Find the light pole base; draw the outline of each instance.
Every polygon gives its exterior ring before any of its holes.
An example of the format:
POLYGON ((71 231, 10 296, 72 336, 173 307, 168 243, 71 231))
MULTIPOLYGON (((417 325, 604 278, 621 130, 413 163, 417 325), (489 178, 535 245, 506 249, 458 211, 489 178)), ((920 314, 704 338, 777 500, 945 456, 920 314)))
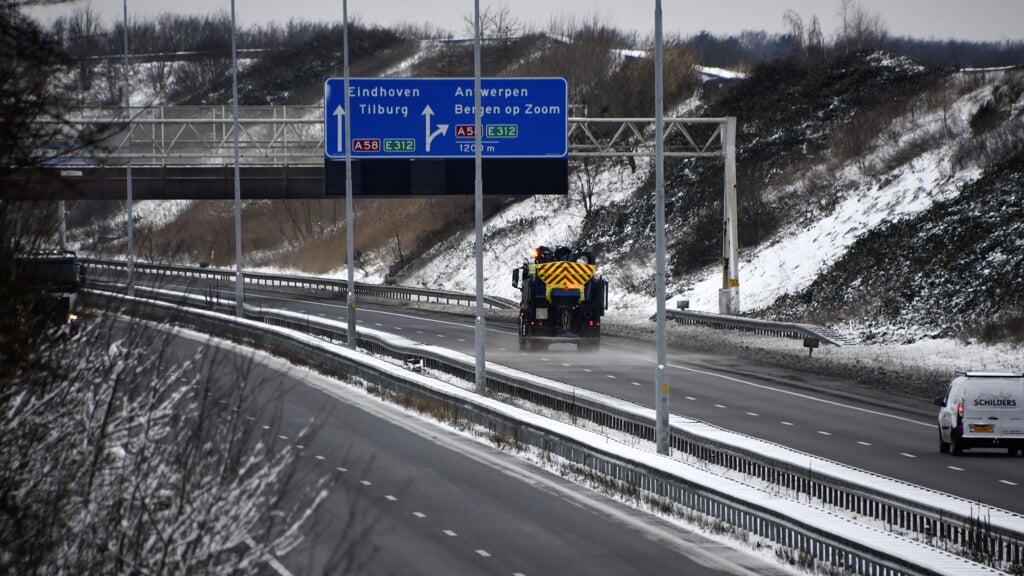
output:
POLYGON ((740 296, 738 287, 731 288, 719 290, 719 313, 723 315, 738 315, 740 311, 740 296))

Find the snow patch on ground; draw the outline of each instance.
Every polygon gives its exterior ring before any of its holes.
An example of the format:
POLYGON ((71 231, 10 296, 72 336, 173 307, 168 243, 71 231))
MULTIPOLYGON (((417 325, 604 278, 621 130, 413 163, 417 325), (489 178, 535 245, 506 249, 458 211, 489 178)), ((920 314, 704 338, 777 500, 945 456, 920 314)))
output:
MULTIPOLYGON (((137 221, 155 229, 161 228, 174 221, 186 210, 192 205, 193 200, 146 200, 133 203, 133 216, 137 221)), ((125 220, 127 214, 122 214, 117 218, 121 221, 125 220)))

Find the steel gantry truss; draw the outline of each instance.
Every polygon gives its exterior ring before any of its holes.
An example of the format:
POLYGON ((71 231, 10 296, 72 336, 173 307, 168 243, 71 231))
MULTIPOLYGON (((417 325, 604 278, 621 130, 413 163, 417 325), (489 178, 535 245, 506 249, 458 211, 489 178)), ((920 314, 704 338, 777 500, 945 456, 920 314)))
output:
MULTIPOLYGON (((43 151, 49 155, 60 154, 69 158, 80 157, 103 164, 116 165, 131 160, 135 165, 198 164, 224 164, 233 162, 233 121, 230 106, 133 108, 130 121, 126 121, 123 108, 86 110, 70 116, 70 127, 91 134, 109 134, 100 148, 43 151)), ((324 108, 320 106, 239 107, 239 139, 242 163, 266 165, 295 164, 321 164, 324 158, 324 108)), ((569 117, 567 129, 569 157, 574 158, 595 157, 655 156, 654 118, 609 118, 569 117)), ((728 118, 684 118, 664 118, 664 156, 669 157, 725 157, 724 133, 728 118)))
MULTIPOLYGON (((41 157, 57 156, 56 165, 76 164, 124 167, 130 163, 141 170, 151 167, 170 166, 223 167, 234 164, 234 123, 230 106, 131 108, 130 122, 121 108, 83 110, 60 122, 73 132, 105 135, 102 146, 82 150, 69 141, 64 149, 39 151, 41 157)), ((662 156, 678 158, 723 158, 725 164, 723 206, 723 278, 719 307, 722 313, 735 314, 739 312, 738 271, 738 233, 736 213, 735 117, 717 118, 663 118, 662 156)), ((297 168, 324 165, 324 106, 239 107, 239 164, 252 167, 286 167, 297 168)), ((569 159, 655 156, 657 145, 655 138, 655 118, 609 118, 569 117, 567 128, 569 159)))

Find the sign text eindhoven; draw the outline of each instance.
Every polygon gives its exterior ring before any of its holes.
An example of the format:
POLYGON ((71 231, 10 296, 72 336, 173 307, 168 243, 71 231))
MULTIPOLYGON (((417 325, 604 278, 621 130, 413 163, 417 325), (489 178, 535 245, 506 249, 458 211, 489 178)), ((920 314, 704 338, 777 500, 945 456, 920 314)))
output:
MULTIPOLYGON (((472 158, 476 153, 474 80, 470 78, 351 78, 349 82, 351 114, 351 154, 354 159, 472 158)), ((481 78, 482 156, 494 158, 567 158, 567 85, 564 78, 481 78)), ((327 78, 325 84, 325 156, 327 160, 345 158, 344 78, 327 78)))

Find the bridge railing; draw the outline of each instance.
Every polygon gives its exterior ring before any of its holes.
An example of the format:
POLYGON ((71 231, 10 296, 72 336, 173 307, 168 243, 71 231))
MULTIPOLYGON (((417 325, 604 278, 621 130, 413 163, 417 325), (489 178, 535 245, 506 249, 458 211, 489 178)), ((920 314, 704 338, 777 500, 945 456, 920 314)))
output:
MULTIPOLYGON (((976 554, 1015 566, 1024 566, 1024 516, 874 474, 765 441, 730 432, 699 421, 674 419, 671 425, 670 446, 674 452, 776 486, 780 494, 817 500, 825 508, 841 510, 883 524, 889 531, 909 536, 956 554, 976 554)), ((655 421, 653 411, 518 371, 488 365, 487 386, 496 396, 523 399, 529 403, 651 441, 655 438, 655 421)), ((411 361, 470 382, 475 378, 475 358, 438 348, 380 338, 369 333, 360 333, 359 347, 404 362, 411 361)), ((318 318, 260 307, 248 307, 246 318, 299 331, 333 342, 347 342, 345 325, 318 318)), ((204 305, 233 309, 233 297, 182 300, 181 295, 153 293, 153 297, 165 298, 187 306, 204 305)), ((186 273, 190 277, 233 278, 233 272, 207 276, 209 269, 177 267, 141 267, 140 274, 152 269, 158 274, 186 273)), ((279 285, 307 290, 323 286, 317 278, 280 277, 279 285)), ((117 261, 107 261, 110 268, 118 270, 117 261)))

